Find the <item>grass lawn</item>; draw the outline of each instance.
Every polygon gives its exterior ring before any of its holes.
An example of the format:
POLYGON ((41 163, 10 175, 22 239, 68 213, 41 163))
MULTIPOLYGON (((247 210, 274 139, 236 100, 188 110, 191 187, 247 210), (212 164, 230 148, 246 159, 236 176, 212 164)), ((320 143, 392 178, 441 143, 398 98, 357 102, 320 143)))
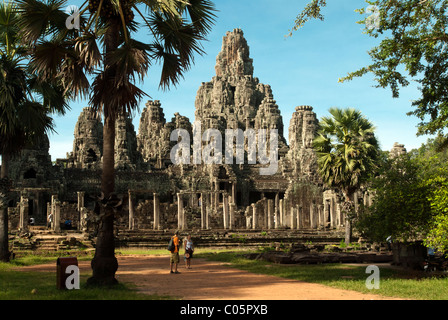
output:
MULTIPOLYGON (((56 288, 56 272, 26 272, 13 270, 14 267, 33 265, 47 263, 54 263, 58 256, 54 254, 40 255, 28 254, 14 260, 10 263, 0 263, 0 300, 156 300, 171 299, 173 298, 153 295, 147 295, 139 293, 129 284, 120 284, 111 288, 105 289, 86 287, 86 281, 92 274, 82 274, 80 277, 80 290, 60 290, 56 288)), ((85 260, 91 260, 93 256, 87 255, 78 256, 78 261, 85 260)))
POLYGON ((264 261, 251 260, 242 258, 240 253, 219 252, 221 253, 204 253, 196 256, 216 261, 227 262, 233 267, 255 273, 271 275, 295 280, 321 284, 337 288, 356 291, 366 293, 371 293, 389 297, 397 297, 417 300, 448 300, 448 277, 442 278, 416 278, 415 274, 411 275, 400 270, 384 267, 380 267, 380 289, 369 290, 366 286, 367 277, 371 274, 366 273, 366 266, 338 264, 304 265, 283 265, 275 264, 264 261))

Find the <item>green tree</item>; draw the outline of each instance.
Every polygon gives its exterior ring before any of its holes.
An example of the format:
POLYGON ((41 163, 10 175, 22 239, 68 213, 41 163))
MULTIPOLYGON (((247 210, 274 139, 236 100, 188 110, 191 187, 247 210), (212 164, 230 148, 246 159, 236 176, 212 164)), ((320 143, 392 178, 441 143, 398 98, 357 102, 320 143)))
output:
POLYGON ((392 159, 383 159, 375 176, 368 183, 369 187, 373 192, 375 196, 372 206, 363 208, 356 219, 355 228, 366 238, 372 241, 381 242, 385 242, 388 237, 392 237, 393 241, 405 242, 418 240, 422 239, 428 230, 429 221, 431 220, 431 211, 429 197, 431 193, 431 189, 426 182, 427 173, 430 171, 425 168, 431 166, 426 165, 408 154, 392 159))
MULTIPOLYGON (((448 26, 448 1, 444 0, 366 0, 366 7, 356 10, 365 17, 359 23, 365 25, 365 33, 372 37, 381 39, 380 44, 369 51, 372 63, 340 79, 341 83, 369 73, 374 74, 377 87, 390 88, 394 97, 399 97, 400 88, 408 86, 413 79, 420 84, 421 97, 412 103, 414 110, 408 115, 416 115, 421 121, 418 130, 418 135, 429 134, 438 134, 446 138, 444 143, 448 145, 447 135, 444 130, 448 125, 448 93, 446 89, 448 82, 448 35, 446 31, 448 26), (376 19, 375 24, 370 23, 372 18, 376 19)), ((290 34, 302 27, 311 19, 324 20, 323 9, 327 4, 326 0, 311 0, 297 17, 293 28, 290 34)))
POLYGON ((18 16, 15 10, 14 3, 0 3, 0 154, 2 158, 2 165, 0 175, 1 182, 0 187, 0 261, 9 261, 10 254, 8 244, 8 233, 7 196, 11 183, 7 181, 8 169, 8 164, 12 156, 18 153, 26 146, 37 142, 44 134, 53 129, 53 122, 50 113, 57 112, 63 114, 66 106, 62 91, 57 85, 36 80, 36 76, 29 72, 25 59, 26 48, 20 43, 18 35, 18 16))
POLYGON ((426 246, 431 247, 440 251, 448 254, 448 177, 448 168, 445 163, 444 167, 439 167, 438 170, 434 176, 426 181, 428 188, 432 191, 428 197, 432 213, 432 217, 429 223, 429 230, 424 241, 426 246))
POLYGON ((346 243, 351 243, 351 220, 353 217, 353 197, 355 193, 374 171, 376 167, 375 162, 380 155, 378 142, 374 134, 375 129, 371 122, 363 116, 360 111, 353 109, 344 109, 332 108, 329 111, 332 117, 323 117, 320 122, 317 136, 314 141, 314 147, 316 151, 318 159, 319 173, 325 184, 328 188, 339 190, 343 194, 344 200, 343 209, 346 215, 346 243))
POLYGON ((160 86, 165 89, 176 84, 193 63, 195 54, 203 54, 201 42, 211 29, 215 16, 213 2, 205 0, 89 0, 67 20, 68 16, 62 8, 67 2, 63 0, 18 0, 21 34, 25 42, 33 46, 31 61, 35 71, 42 75, 46 79, 60 79, 66 91, 74 97, 89 96, 91 107, 103 116, 103 156, 100 205, 100 220, 95 255, 92 261, 93 274, 88 284, 107 285, 118 283, 114 276, 119 265, 114 253, 114 210, 120 203, 115 194, 114 146, 115 140, 115 124, 118 114, 130 114, 137 109, 140 101, 145 94, 136 84, 138 80, 143 81, 151 65, 156 62, 162 62, 160 86), (141 26, 145 32, 144 42, 137 40, 137 31, 142 31, 141 26))

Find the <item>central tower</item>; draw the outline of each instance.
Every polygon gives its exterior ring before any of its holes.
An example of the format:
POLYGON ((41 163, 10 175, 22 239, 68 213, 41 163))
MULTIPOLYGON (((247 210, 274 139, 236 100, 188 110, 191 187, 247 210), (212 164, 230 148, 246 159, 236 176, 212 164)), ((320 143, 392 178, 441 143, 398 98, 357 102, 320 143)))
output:
POLYGON ((251 129, 278 129, 280 152, 284 152, 287 148, 284 132, 283 120, 278 106, 275 100, 270 86, 261 83, 254 75, 253 59, 250 58, 250 50, 242 30, 235 28, 232 32, 228 32, 223 38, 222 48, 216 59, 216 64, 215 68, 216 74, 211 81, 202 83, 197 93, 195 104, 195 120, 201 122, 202 131, 209 129, 219 129, 224 136, 225 129, 240 129, 244 130, 251 129))

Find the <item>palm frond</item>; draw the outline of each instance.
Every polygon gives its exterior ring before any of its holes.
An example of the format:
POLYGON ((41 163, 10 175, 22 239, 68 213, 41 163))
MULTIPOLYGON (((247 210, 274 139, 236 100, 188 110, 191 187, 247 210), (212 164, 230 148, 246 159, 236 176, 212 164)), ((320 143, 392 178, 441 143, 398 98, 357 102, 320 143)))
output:
POLYGON ((29 43, 35 43, 38 39, 50 34, 59 32, 66 29, 66 21, 69 16, 63 9, 65 6, 66 0, 47 0, 45 3, 37 0, 17 0, 17 11, 21 17, 19 21, 20 35, 24 42, 29 43))
POLYGON ((150 66, 150 57, 148 52, 151 48, 150 46, 138 41, 132 39, 119 48, 110 53, 109 62, 110 63, 109 67, 114 69, 116 73, 116 85, 118 86, 123 84, 130 80, 134 83, 137 77, 141 82, 144 78, 150 66))
POLYGON ((93 111, 99 114, 103 114, 107 117, 113 117, 114 119, 121 114, 132 114, 133 111, 137 109, 143 97, 148 95, 129 81, 124 82, 119 85, 116 84, 116 79, 107 72, 102 72, 97 74, 92 84, 92 88, 91 92, 90 101, 93 111), (113 90, 113 94, 110 94, 111 90, 113 90))

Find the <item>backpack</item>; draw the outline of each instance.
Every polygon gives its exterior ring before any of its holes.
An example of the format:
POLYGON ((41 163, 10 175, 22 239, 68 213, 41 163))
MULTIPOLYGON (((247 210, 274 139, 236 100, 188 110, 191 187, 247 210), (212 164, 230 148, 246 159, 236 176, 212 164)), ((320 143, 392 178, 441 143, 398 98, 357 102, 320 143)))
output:
POLYGON ((168 251, 173 252, 175 250, 175 246, 174 243, 173 238, 171 238, 168 245, 167 249, 168 251))

